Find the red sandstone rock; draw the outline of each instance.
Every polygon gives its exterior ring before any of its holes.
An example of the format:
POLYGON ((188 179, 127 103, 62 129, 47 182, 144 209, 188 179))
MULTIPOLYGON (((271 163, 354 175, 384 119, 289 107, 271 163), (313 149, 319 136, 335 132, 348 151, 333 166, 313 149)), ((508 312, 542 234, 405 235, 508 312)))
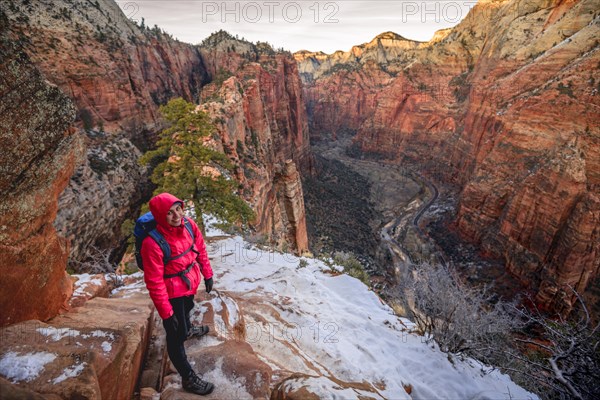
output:
POLYGON ((149 330, 153 316, 153 307, 147 293, 135 293, 131 290, 122 292, 121 298, 95 298, 68 313, 58 316, 47 323, 31 320, 11 325, 0 330, 0 354, 5 357, 12 352, 21 357, 30 354, 46 353, 50 355, 48 362, 30 380, 16 379, 13 385, 0 381, 2 393, 18 392, 25 389, 41 394, 47 398, 125 399, 130 399, 137 383, 137 378, 143 362, 143 355, 150 337, 149 330))
POLYGON ((2 199, 0 210, 0 273, 2 280, 0 287, 0 326, 32 318, 47 319, 55 315, 71 295, 71 282, 65 271, 68 247, 64 239, 58 236, 52 224, 57 211, 57 198, 66 185, 77 161, 77 152, 82 145, 68 128, 75 116, 74 106, 56 87, 48 83, 30 61, 26 54, 19 49, 6 33, 7 21, 0 13, 0 90, 2 97, 0 108, 0 138, 3 148, 0 158, 0 195, 2 199))
POLYGON ((199 107, 213 117, 219 139, 212 141, 212 145, 229 156, 236 168, 236 177, 242 184, 241 194, 251 204, 257 215, 255 227, 258 234, 264 234, 268 240, 280 246, 290 244, 299 253, 308 250, 308 245, 302 189, 297 166, 307 173, 311 172, 312 158, 310 154, 307 122, 303 105, 302 92, 295 62, 286 54, 258 55, 259 62, 247 62, 230 65, 228 56, 218 50, 234 46, 242 52, 247 43, 225 38, 213 42, 211 36, 211 47, 201 51, 206 57, 213 56, 213 68, 223 71, 227 68, 240 68, 229 72, 230 77, 217 87, 215 83, 206 86, 201 93, 205 103, 199 107))
POLYGON ((96 297, 108 297, 110 293, 110 287, 104 274, 97 274, 93 275, 86 274, 73 276, 70 278, 73 280, 74 288, 73 294, 68 303, 70 308, 83 306, 88 301, 96 297))
MULTIPOLYGON (((75 169, 68 186, 59 199, 60 205, 55 223, 57 229, 70 243, 70 259, 72 268, 85 259, 91 245, 102 251, 114 251, 113 258, 118 258, 126 246, 121 228, 124 221, 132 218, 146 196, 150 194, 146 169, 138 164, 140 150, 151 146, 162 123, 158 113, 158 106, 177 96, 192 100, 197 99, 200 88, 209 79, 197 47, 174 40, 158 30, 142 29, 126 17, 114 1, 100 0, 94 2, 57 0, 50 5, 43 2, 12 2, 1 8, 8 14, 9 23, 2 25, 10 31, 12 40, 20 45, 33 63, 49 81, 58 86, 73 102, 77 111, 74 127, 96 130, 95 134, 86 134, 81 128, 75 133, 79 144, 73 149, 75 169), (85 224, 81 221, 96 221, 92 224, 85 224)), ((17 143, 22 141, 13 131, 12 136, 17 143)), ((2 143, 3 148, 11 143, 2 143)))
MULTIPOLYGON (((1 294, 2 324, 33 318, 44 320, 54 316, 70 294, 70 282, 64 270, 68 256, 75 266, 93 246, 102 251, 114 251, 113 258, 123 252, 126 245, 121 230, 122 223, 135 214, 147 189, 146 169, 137 164, 140 152, 133 143, 142 148, 150 146, 162 124, 157 107, 175 97, 197 100, 201 86, 222 67, 235 69, 248 62, 242 47, 237 51, 202 55, 199 47, 179 42, 156 30, 142 29, 127 18, 113 1, 100 0, 96 2, 57 0, 51 7, 42 2, 14 3, 1 8, 9 17, 2 22, 3 38, 22 47, 23 55, 3 46, 0 80, 3 96, 0 114, 4 136, 1 148, 8 149, 1 165, 0 188, 3 198, 0 222, 3 255, 2 275, 6 281, 1 294), (23 65, 16 73, 8 68, 17 53, 23 65), (66 130, 76 117, 76 128, 93 128, 95 133, 85 134, 83 130, 66 130), (29 302, 33 292, 43 301, 29 302), (45 83, 44 78, 57 85, 60 90, 45 83), (56 235, 55 226, 66 240, 56 235), (37 74, 36 68, 43 72, 44 79, 37 74)), ((257 76, 257 97, 249 99, 255 108, 246 115, 252 119, 247 125, 259 133, 273 130, 273 142, 263 145, 282 162, 291 157, 300 167, 309 163, 306 119, 296 64, 291 58, 265 55, 264 65, 273 62, 279 66, 273 71, 261 71, 257 76)), ((283 198, 272 173, 269 180, 250 182, 256 187, 265 185, 256 200, 264 205, 258 212, 260 221, 275 221, 270 225, 261 225, 259 230, 270 231, 293 244, 297 237, 301 251, 307 238, 299 212, 295 211, 293 225, 287 220, 283 198)), ((269 167, 273 171, 275 160, 267 159, 269 167)))

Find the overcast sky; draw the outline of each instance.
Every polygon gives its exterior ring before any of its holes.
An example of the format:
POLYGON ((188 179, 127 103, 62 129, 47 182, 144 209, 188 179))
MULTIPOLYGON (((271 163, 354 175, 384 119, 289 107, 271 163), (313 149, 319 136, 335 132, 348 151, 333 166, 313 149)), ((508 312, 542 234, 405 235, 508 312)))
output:
POLYGON ((139 22, 143 16, 146 25, 157 25, 181 41, 196 44, 217 30, 223 29, 253 42, 265 40, 277 48, 282 47, 290 51, 309 50, 331 53, 337 50, 349 50, 352 46, 367 42, 383 31, 392 31, 412 40, 428 41, 436 30, 456 25, 475 4, 477 0, 421 0, 417 1, 399 0, 381 0, 373 1, 351 0, 324 1, 310 0, 258 0, 254 1, 160 0, 117 0, 118 4, 127 16, 139 22))

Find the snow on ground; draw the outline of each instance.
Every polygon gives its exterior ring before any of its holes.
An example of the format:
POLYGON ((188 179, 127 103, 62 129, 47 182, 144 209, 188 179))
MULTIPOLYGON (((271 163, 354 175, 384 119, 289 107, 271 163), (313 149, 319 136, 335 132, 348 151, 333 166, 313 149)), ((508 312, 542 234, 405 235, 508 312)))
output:
POLYGON ((144 273, 140 270, 132 274, 126 275, 121 275, 113 273, 108 273, 104 275, 105 278, 107 282, 110 282, 114 280, 118 281, 122 281, 123 278, 128 278, 126 279, 132 280, 143 279, 144 273))
POLYGON ((383 400, 383 397, 375 397, 374 393, 367 391, 363 391, 351 388, 345 388, 334 382, 324 377, 306 377, 296 380, 288 380, 283 384, 287 392, 301 389, 303 387, 310 387, 312 393, 318 396, 319 399, 324 400, 335 400, 339 399, 343 400, 350 399, 354 399, 358 396, 362 396, 362 398, 369 399, 383 400))
POLYGON ((80 364, 76 364, 69 367, 65 368, 62 374, 56 378, 52 380, 52 383, 56 385, 64 381, 69 378, 73 378, 78 376, 84 369, 87 364, 88 363, 84 362, 80 364))
POLYGON ((50 326, 41 328, 37 328, 37 332, 49 338, 46 342, 49 340, 58 341, 66 337, 71 338, 75 337, 80 336, 80 331, 68 328, 57 328, 50 326))
POLYGON ((82 274, 72 275, 78 279, 74 284, 74 288, 73 297, 81 296, 85 294, 85 290, 88 286, 93 285, 98 286, 102 285, 102 281, 97 278, 91 278, 94 276, 87 273, 82 274))
MULTIPOLYGON (((57 328, 50 326, 39 328, 35 329, 43 336, 47 337, 46 342, 47 344, 50 340, 57 341, 67 338, 71 341, 73 341, 77 338, 87 339, 94 338, 107 338, 100 345, 100 346, 104 352, 109 353, 112 349, 112 343, 115 339, 114 333, 100 330, 96 330, 83 334, 78 330, 67 328, 57 328)), ((82 346, 81 342, 77 341, 76 344, 82 346)), ((94 344, 91 345, 93 348, 94 344)))
MULTIPOLYGON (((223 359, 222 357, 217 360, 215 364, 208 373, 203 374, 202 378, 214 384, 216 389, 211 398, 217 394, 219 399, 252 400, 253 396, 246 390, 246 382, 244 377, 238 377, 234 378, 227 376, 223 370, 223 359)), ((162 391, 163 393, 167 392, 167 389, 172 388, 178 391, 181 387, 181 376, 174 374, 169 376, 167 382, 162 391)), ((196 363, 190 360, 190 364, 194 367, 196 363)), ((167 398, 177 398, 179 397, 169 397, 167 398)), ((183 397, 187 399, 191 397, 183 397)))
POLYGON ((203 214, 202 216, 204 225, 206 232, 206 236, 223 236, 227 234, 220 229, 215 226, 223 222, 212 215, 208 214, 203 214))
MULTIPOLYGON (((125 292, 127 293, 121 296, 123 298, 128 298, 132 297, 136 293, 147 292, 145 284, 143 280, 137 280, 132 283, 115 288, 111 292, 111 297, 120 292, 125 292)), ((134 274, 128 276, 131 277, 138 277, 135 275, 139 274, 143 277, 143 272, 140 271, 134 274)))
POLYGON ((11 351, 2 355, 0 359, 0 374, 15 383, 22 381, 28 382, 33 380, 38 377, 40 373, 44 370, 45 365, 54 361, 58 357, 54 354, 46 352, 32 352, 23 354, 11 351))
MULTIPOLYGON (((508 376, 484 367, 474 360, 461 361, 455 356, 452 361, 434 345, 424 343, 424 338, 410 332, 412 322, 394 315, 393 311, 360 281, 347 275, 332 276, 325 272, 331 269, 319 260, 309 259, 306 267, 298 269, 300 257, 252 248, 239 237, 213 242, 209 250, 215 275, 215 288, 245 299, 256 298, 278 311, 279 316, 255 306, 251 312, 260 314, 259 335, 268 331, 270 338, 252 337, 246 339, 261 357, 275 364, 298 370, 302 364, 285 358, 293 354, 300 355, 303 363, 324 376, 351 382, 368 382, 377 387, 382 397, 398 399, 427 399, 436 398, 469 399, 536 399, 537 397, 513 383, 508 376), (409 397, 404 385, 413 386, 409 397), (265 320, 270 326, 265 329, 265 320)), ((222 299, 213 298, 211 302, 214 310, 226 305, 232 319, 237 319, 238 305, 232 305, 225 295, 222 299)), ((314 390, 327 391, 326 380, 315 379, 314 390)), ((246 325, 253 322, 245 315, 246 325)))
POLYGON ((110 352, 112 349, 112 344, 107 341, 103 341, 101 344, 101 346, 104 352, 110 352))
POLYGON ((247 400, 252 400, 253 397, 246 391, 245 386, 244 378, 237 378, 237 380, 233 380, 225 375, 223 371, 223 359, 220 358, 212 370, 208 373, 204 374, 203 378, 210 382, 214 382, 215 385, 219 385, 220 382, 225 383, 220 385, 222 389, 226 387, 226 390, 220 390, 219 393, 220 397, 226 399, 247 400))
POLYGON ((100 330, 95 330, 91 332, 90 331, 89 335, 81 335, 85 338, 88 338, 89 336, 94 337, 104 337, 109 338, 114 341, 114 335, 112 332, 108 332, 100 330))

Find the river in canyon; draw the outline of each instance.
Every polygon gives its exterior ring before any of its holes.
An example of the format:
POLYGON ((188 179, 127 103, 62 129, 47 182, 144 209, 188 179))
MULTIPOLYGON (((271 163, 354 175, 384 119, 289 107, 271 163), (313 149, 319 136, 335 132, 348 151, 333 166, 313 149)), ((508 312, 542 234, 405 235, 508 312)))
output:
POLYGON ((352 252, 362 262, 371 277, 373 288, 385 296, 395 291, 403 273, 409 266, 424 263, 441 264, 455 269, 464 282, 473 285, 488 285, 500 298, 511 299, 524 289, 516 280, 506 272, 502 261, 482 255, 477 247, 464 241, 458 236, 453 227, 459 193, 457 189, 444 183, 433 174, 420 174, 418 166, 388 161, 354 157, 349 155, 352 136, 340 136, 336 141, 324 140, 311 144, 317 160, 317 173, 315 177, 304 179, 304 185, 309 241, 316 254, 339 251, 352 252))

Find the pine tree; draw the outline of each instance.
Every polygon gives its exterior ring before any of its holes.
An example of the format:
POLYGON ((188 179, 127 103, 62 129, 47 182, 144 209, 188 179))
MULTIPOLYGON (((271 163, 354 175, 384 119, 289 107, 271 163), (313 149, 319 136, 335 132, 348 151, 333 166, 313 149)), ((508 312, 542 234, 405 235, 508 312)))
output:
POLYGON ((230 175, 232 165, 225 155, 206 146, 203 141, 215 130, 207 113, 195 110, 195 105, 177 97, 158 109, 170 125, 160 133, 157 148, 146 153, 141 159, 142 164, 156 165, 150 179, 158 186, 154 193, 168 192, 182 199, 191 200, 194 205, 198 223, 202 225, 201 214, 206 213, 212 214, 228 224, 245 225, 254 219, 254 214, 250 207, 234 192, 238 185, 230 175))

